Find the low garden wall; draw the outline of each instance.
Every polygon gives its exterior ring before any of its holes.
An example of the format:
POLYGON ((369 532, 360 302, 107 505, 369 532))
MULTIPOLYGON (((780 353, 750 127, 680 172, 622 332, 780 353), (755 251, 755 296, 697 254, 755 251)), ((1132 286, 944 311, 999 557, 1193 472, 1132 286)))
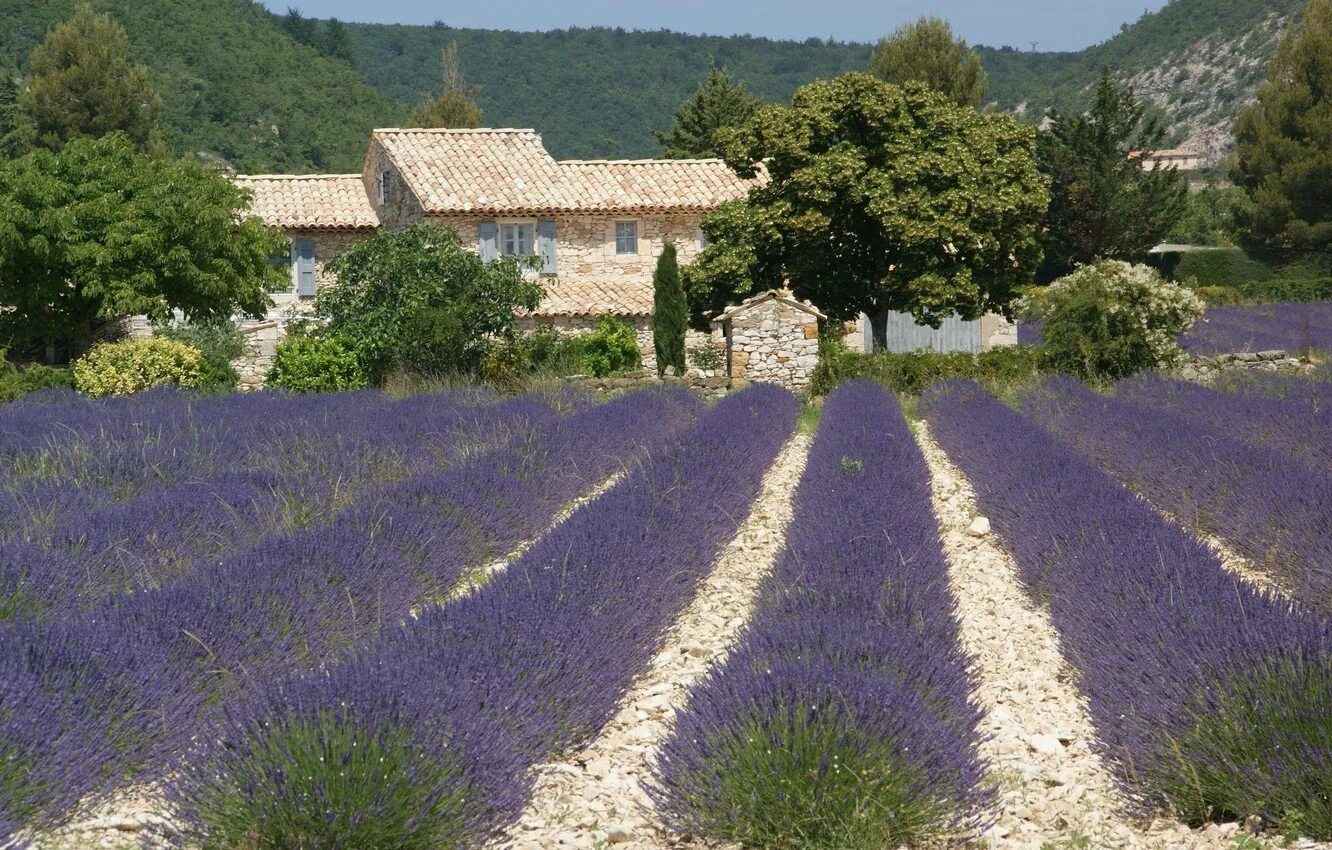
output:
POLYGON ((1258 352, 1245 352, 1211 355, 1195 356, 1180 368, 1178 374, 1183 379, 1198 382, 1209 382, 1223 372, 1235 372, 1239 371, 1295 374, 1312 370, 1314 366, 1283 350, 1270 350, 1258 352))

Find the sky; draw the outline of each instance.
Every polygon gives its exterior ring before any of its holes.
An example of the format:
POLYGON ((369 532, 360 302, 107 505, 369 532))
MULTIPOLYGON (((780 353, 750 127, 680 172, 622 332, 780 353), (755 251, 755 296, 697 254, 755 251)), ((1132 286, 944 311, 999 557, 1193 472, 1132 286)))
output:
POLYGON ((1166 0, 673 0, 669 2, 598 2, 594 0, 503 0, 496 2, 445 2, 433 0, 263 0, 268 7, 281 13, 293 5, 308 16, 368 22, 426 24, 439 20, 456 27, 521 30, 545 30, 576 26, 605 26, 727 35, 745 33, 784 39, 831 38, 842 41, 870 41, 925 13, 950 20, 956 32, 971 43, 1029 49, 1034 40, 1038 50, 1078 50, 1112 37, 1122 25, 1165 5, 1166 0))

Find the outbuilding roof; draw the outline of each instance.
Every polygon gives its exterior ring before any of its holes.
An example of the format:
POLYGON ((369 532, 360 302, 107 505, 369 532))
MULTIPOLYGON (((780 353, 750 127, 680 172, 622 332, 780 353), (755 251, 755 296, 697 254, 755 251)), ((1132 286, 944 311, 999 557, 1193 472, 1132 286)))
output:
POLYGON ((251 211, 269 225, 287 228, 373 228, 379 226, 379 218, 369 199, 360 174, 344 175, 267 175, 234 177, 235 182, 252 193, 251 211))

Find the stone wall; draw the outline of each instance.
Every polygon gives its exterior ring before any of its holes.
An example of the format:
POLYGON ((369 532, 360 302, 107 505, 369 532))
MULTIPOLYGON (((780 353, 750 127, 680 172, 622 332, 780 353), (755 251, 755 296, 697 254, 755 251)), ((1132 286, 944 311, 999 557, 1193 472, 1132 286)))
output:
POLYGON ((1185 380, 1207 383, 1223 372, 1242 371, 1295 374, 1312 370, 1313 366, 1283 350, 1269 350, 1258 352, 1245 352, 1193 357, 1178 370, 1178 375, 1185 380))
POLYGON ((819 330, 820 317, 816 313, 798 306, 783 298, 772 298, 728 311, 728 317, 721 324, 726 337, 730 377, 759 382, 774 382, 793 390, 802 389, 809 383, 818 360, 819 330))
POLYGON ((285 337, 286 333, 284 325, 276 320, 241 325, 240 330, 245 339, 245 353, 231 363, 240 376, 239 388, 243 391, 250 391, 262 387, 266 380, 267 374, 272 366, 277 346, 285 337))
POLYGON ((413 191, 407 185, 387 155, 379 141, 373 138, 368 148, 362 172, 365 191, 378 215, 383 229, 394 230, 423 218, 423 207, 413 191), (378 183, 380 173, 388 173, 387 196, 386 203, 380 203, 378 183))

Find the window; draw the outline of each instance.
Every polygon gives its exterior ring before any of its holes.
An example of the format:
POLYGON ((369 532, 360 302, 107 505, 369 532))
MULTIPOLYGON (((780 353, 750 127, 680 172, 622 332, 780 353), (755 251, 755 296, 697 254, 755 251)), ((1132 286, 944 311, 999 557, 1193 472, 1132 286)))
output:
POLYGON ((511 223, 501 225, 500 229, 501 255, 505 257, 526 257, 533 256, 535 252, 535 225, 531 223, 511 223))
POLYGON ((390 200, 390 195, 392 172, 386 170, 379 173, 378 180, 378 191, 379 201, 382 206, 390 200))
POLYGON ((708 247, 709 243, 707 235, 700 226, 698 234, 697 245, 699 251, 705 250, 708 247))
POLYGON ((626 222, 617 222, 615 226, 616 244, 616 255, 630 255, 639 253, 637 225, 636 220, 626 222))

